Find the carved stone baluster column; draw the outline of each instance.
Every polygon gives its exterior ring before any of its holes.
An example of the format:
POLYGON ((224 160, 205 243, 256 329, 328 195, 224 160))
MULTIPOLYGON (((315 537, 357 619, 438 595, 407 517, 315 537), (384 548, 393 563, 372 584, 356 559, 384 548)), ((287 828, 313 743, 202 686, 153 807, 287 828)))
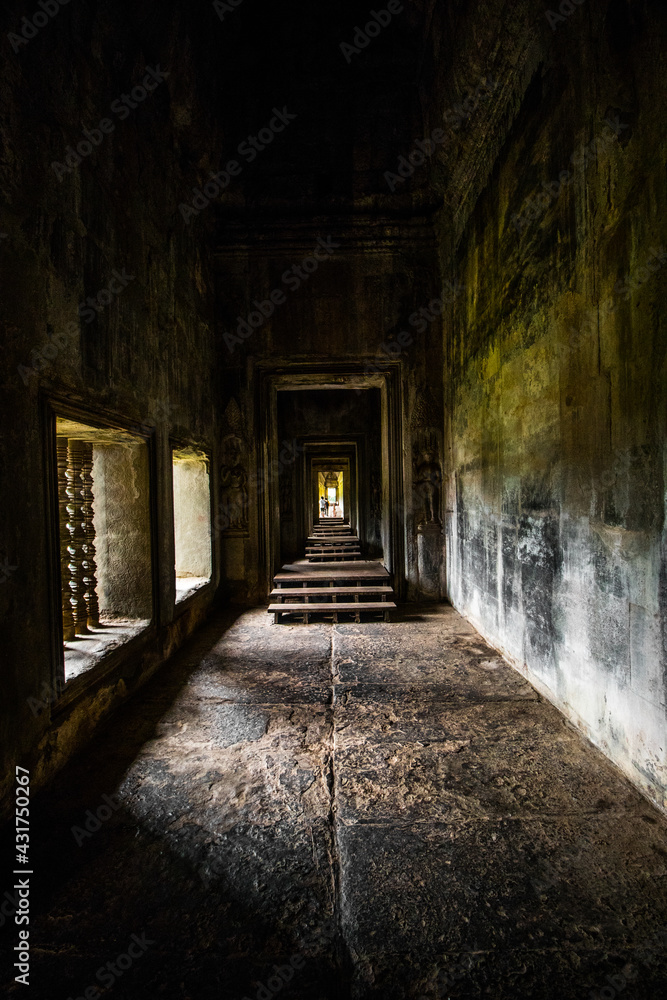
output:
POLYGON ((96 591, 97 581, 97 573, 95 544, 93 479, 92 475, 93 463, 93 447, 91 443, 83 442, 82 458, 83 506, 85 540, 84 550, 85 554, 84 563, 85 600, 87 608, 87 623, 89 627, 99 627, 99 605, 96 591))
POLYGON ((68 449, 67 489, 70 536, 69 554, 70 558, 70 588, 72 592, 72 605, 76 635, 88 634, 87 623, 88 614, 85 598, 85 575, 84 566, 85 552, 84 548, 86 540, 83 509, 83 495, 82 466, 84 442, 71 438, 68 449))
POLYGON ((67 485, 68 443, 66 437, 57 437, 58 502, 59 506, 59 530, 63 626, 63 635, 64 641, 69 641, 75 637, 75 627, 71 601, 69 555, 70 531, 68 525, 68 504, 67 485))

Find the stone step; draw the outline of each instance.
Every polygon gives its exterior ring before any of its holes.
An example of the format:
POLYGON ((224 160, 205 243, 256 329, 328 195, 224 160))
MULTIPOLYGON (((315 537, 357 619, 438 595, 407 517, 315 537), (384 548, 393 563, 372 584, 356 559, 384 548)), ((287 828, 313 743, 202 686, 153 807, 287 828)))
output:
POLYGON ((380 560, 334 561, 324 564, 313 564, 304 559, 298 562, 287 564, 274 574, 273 585, 293 586, 308 583, 320 586, 326 585, 334 581, 346 585, 382 583, 389 586, 392 577, 380 560))
POLYGON ((341 545, 337 544, 329 546, 310 545, 306 547, 306 555, 313 554, 329 554, 339 552, 346 555, 352 552, 360 552, 360 547, 358 543, 351 545, 341 545))
POLYGON ((355 586, 341 586, 321 587, 317 586, 309 587, 296 587, 274 588, 269 595, 270 598, 289 597, 303 597, 346 594, 352 595, 367 596, 374 594, 393 594, 393 587, 380 584, 376 586, 371 585, 355 586))
POLYGON ((311 555, 329 555, 333 556, 339 553, 342 557, 346 557, 352 554, 360 554, 361 552, 359 546, 349 546, 345 547, 339 546, 335 546, 330 548, 322 547, 307 547, 305 553, 307 557, 311 555))
MULTIPOLYGON (((274 576, 274 587, 283 583, 288 586, 304 583, 318 585, 338 581, 360 581, 361 586, 369 585, 374 581, 381 581, 386 586, 391 576, 383 566, 378 571, 366 569, 354 564, 344 564, 342 568, 338 568, 332 565, 319 567, 307 567, 312 571, 305 573, 279 573, 274 576)), ((351 583, 346 585, 355 585, 351 583)))
POLYGON ((359 537, 350 530, 349 532, 341 532, 339 528, 338 530, 329 532, 324 531, 320 532, 315 531, 313 535, 307 537, 327 538, 332 537, 359 537))
POLYGON ((342 602, 336 603, 316 602, 305 604, 299 603, 289 604, 269 604, 268 612, 281 611, 287 612, 292 611, 296 612, 305 610, 312 611, 326 611, 335 610, 342 611, 373 610, 382 610, 391 609, 396 607, 396 603, 387 601, 369 602, 342 602))
POLYGON ((329 544, 311 543, 307 545, 305 550, 306 554, 312 551, 332 552, 335 551, 348 552, 354 550, 360 551, 360 544, 358 540, 348 543, 342 543, 338 542, 329 544))
POLYGON ((307 554, 307 558, 309 562, 326 561, 344 561, 361 560, 362 557, 360 552, 356 551, 357 552, 345 553, 337 552, 329 554, 323 553, 307 554))
POLYGON ((350 534, 345 536, 337 535, 320 535, 308 536, 305 543, 314 542, 318 544, 335 544, 340 541, 342 544, 359 543, 360 541, 359 536, 350 534))
MULTIPOLYGON (((345 580, 349 580, 349 575, 342 573, 341 578, 345 580)), ((327 578, 327 574, 326 573, 322 573, 322 579, 326 579, 327 578)), ((372 588, 374 593, 378 593, 379 591, 374 587, 372 588)), ((299 588, 299 589, 300 594, 303 590, 309 589, 307 588, 299 588)), ((349 563, 348 566, 353 567, 354 563, 349 563)), ((326 565, 325 565, 321 567, 323 569, 327 569, 326 565)), ((274 586, 274 591, 277 589, 284 589, 282 588, 275 588, 274 586)), ((334 588, 327 588, 328 590, 334 588)), ((387 585, 385 584, 381 584, 381 586, 383 585, 387 585)), ((289 588, 283 588, 286 589, 291 589, 289 588)), ((319 565, 317 568, 320 568, 319 565)))
POLYGON ((267 608, 268 613, 274 614, 274 621, 278 623, 282 614, 297 614, 303 617, 305 622, 308 622, 310 615, 314 613, 332 615, 337 622, 337 613, 352 613, 355 617, 355 621, 359 622, 361 613, 376 613, 381 612, 384 616, 385 621, 390 621, 389 612, 397 607, 394 602, 382 601, 384 602, 332 603, 284 604, 272 604, 267 608))
POLYGON ((314 543, 331 545, 332 544, 340 544, 344 545, 355 544, 359 544, 359 537, 351 535, 349 536, 333 536, 329 537, 325 536, 309 536, 307 539, 307 543, 314 543))

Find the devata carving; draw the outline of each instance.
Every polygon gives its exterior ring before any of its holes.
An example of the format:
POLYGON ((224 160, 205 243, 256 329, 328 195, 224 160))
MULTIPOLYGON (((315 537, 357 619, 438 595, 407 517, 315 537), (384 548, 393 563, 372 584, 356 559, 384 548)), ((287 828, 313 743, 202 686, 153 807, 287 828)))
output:
POLYGON ((416 491, 422 502, 423 521, 433 524, 440 524, 440 499, 442 476, 439 460, 436 453, 425 451, 421 455, 417 466, 415 480, 416 491))
POLYGON ((293 517, 293 505, 292 494, 293 490, 292 475, 291 469, 281 469, 280 482, 280 516, 283 521, 291 521, 293 517))
POLYGON ((238 533, 248 531, 248 479, 247 462, 248 446, 243 434, 243 420, 238 402, 232 397, 228 402, 225 412, 225 423, 229 432, 223 439, 221 448, 222 460, 220 471, 221 499, 220 507, 223 519, 223 532, 238 533))
POLYGON ((415 502, 415 517, 417 526, 428 524, 433 526, 441 524, 441 499, 442 475, 440 457, 440 436, 437 429, 432 426, 424 428, 417 433, 413 441, 413 486, 415 502))
POLYGON ((229 435, 223 443, 223 452, 225 459, 221 467, 220 475, 221 487, 221 501, 223 509, 227 513, 228 528, 238 530, 248 530, 248 504, 247 473, 242 461, 242 450, 243 442, 234 435, 229 435))
POLYGON ((379 533, 382 516, 382 503, 381 482, 379 474, 372 472, 370 479, 370 512, 372 521, 374 522, 379 533))

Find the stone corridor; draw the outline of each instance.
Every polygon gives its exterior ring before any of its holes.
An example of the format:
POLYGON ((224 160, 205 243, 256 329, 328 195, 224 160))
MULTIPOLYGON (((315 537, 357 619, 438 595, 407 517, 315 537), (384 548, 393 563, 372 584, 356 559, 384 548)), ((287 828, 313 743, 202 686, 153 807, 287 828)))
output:
MULTIPOLYGON (((33 883, 31 1000, 112 995, 117 998, 345 998, 609 998, 620 992, 637 1000, 662 997, 667 979, 667 825, 655 810, 449 606, 404 607, 393 623, 272 625, 264 607, 217 616, 138 694, 32 804, 33 883)), ((8 996, 23 995, 8 969, 3 970, 8 996)))

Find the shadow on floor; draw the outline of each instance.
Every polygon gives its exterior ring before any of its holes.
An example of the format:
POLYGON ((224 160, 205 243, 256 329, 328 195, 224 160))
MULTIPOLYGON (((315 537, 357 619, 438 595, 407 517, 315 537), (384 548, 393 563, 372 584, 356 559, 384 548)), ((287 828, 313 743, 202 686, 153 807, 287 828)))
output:
MULTIPOLYGON (((446 1000, 577 1000, 586 998, 661 999, 667 976, 667 825, 662 816, 448 605, 403 606, 398 621, 273 626, 264 608, 231 610, 212 619, 139 693, 113 716, 94 741, 33 803, 31 817, 30 998, 98 997, 251 1000, 446 1000)), ((22 995, 6 956, 1 980, 9 997, 22 995)), ((5 918, 8 957, 18 928, 5 918)), ((13 858, 9 842, 1 857, 13 858)))
MULTIPOLYGON (((331 828, 327 822, 267 824, 242 821, 220 829, 203 803, 211 786, 225 777, 205 766, 183 771, 151 756, 151 749, 195 670, 205 663, 223 633, 248 610, 236 608, 214 618, 127 704, 110 719, 85 751, 63 770, 49 788, 38 794, 31 805, 31 968, 29 998, 104 996, 109 989, 114 997, 210 998, 273 996, 282 989, 291 996, 335 998, 346 994, 333 912, 330 861, 333 851, 331 828)), ((23 985, 14 983, 9 952, 18 938, 11 911, 16 903, 10 867, 7 863, 2 935, 7 945, 1 973, 7 996, 23 995, 23 985)), ((12 831, 3 831, 3 858, 12 859, 12 831)))

